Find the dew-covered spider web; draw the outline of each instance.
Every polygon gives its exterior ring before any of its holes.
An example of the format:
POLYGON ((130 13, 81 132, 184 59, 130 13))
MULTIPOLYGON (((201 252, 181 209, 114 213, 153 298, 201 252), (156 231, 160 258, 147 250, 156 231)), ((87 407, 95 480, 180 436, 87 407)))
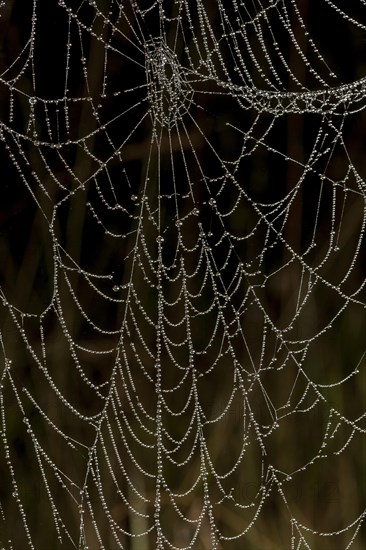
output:
POLYGON ((366 324, 365 320, 366 128, 366 1, 358 0, 9 0, 0 3, 0 434, 0 546, 1 550, 98 549, 250 549, 257 550, 365 548, 366 324))

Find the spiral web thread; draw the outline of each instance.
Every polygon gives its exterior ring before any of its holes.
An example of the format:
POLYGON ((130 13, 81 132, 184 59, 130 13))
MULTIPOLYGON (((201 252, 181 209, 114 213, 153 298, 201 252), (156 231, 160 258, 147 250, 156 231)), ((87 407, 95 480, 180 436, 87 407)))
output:
MULTIPOLYGON (((109 549, 186 548, 362 548, 365 513, 362 465, 365 428, 364 374, 365 282, 365 182, 359 155, 349 145, 352 127, 362 118, 366 99, 366 77, 345 84, 309 31, 305 3, 297 0, 135 1, 103 0, 44 2, 35 0, 22 3, 22 43, 0 75, 2 105, 0 127, 3 190, 9 216, 1 220, 10 245, 26 250, 10 275, 2 267, 1 294, 1 440, 0 541, 2 549, 47 548, 109 549), (26 214, 12 218, 10 201, 18 193, 26 203, 26 214)), ((346 2, 322 0, 316 5, 342 26, 365 32, 366 2, 355 0, 351 9, 346 2)), ((0 16, 9 18, 9 4, 1 2, 0 16)))

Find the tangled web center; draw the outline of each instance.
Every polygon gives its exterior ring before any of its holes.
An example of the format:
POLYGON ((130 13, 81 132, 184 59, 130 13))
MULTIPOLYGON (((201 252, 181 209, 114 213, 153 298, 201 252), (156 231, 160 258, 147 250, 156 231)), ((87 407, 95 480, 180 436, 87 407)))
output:
POLYGON ((159 39, 154 39, 146 43, 145 65, 148 84, 148 95, 151 106, 151 115, 154 122, 166 127, 172 127, 188 110, 192 102, 194 92, 190 84, 187 79, 175 53, 165 44, 159 39))

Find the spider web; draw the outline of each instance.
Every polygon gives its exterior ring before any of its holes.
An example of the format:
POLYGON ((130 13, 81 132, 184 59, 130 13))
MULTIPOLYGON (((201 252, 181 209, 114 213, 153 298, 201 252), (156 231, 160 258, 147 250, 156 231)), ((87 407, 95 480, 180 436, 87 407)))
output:
POLYGON ((366 3, 285 0, 177 1, 70 0, 22 2, 0 2, 0 20, 11 29, 7 54, 2 57, 0 143, 3 203, 1 207, 1 421, 0 544, 4 550, 52 548, 104 549, 193 548, 362 548, 365 541, 362 531, 365 516, 364 457, 365 411, 365 177, 360 143, 366 98, 366 79, 338 67, 339 36, 365 31, 366 3), (329 41, 322 36, 320 20, 330 22, 329 41))

